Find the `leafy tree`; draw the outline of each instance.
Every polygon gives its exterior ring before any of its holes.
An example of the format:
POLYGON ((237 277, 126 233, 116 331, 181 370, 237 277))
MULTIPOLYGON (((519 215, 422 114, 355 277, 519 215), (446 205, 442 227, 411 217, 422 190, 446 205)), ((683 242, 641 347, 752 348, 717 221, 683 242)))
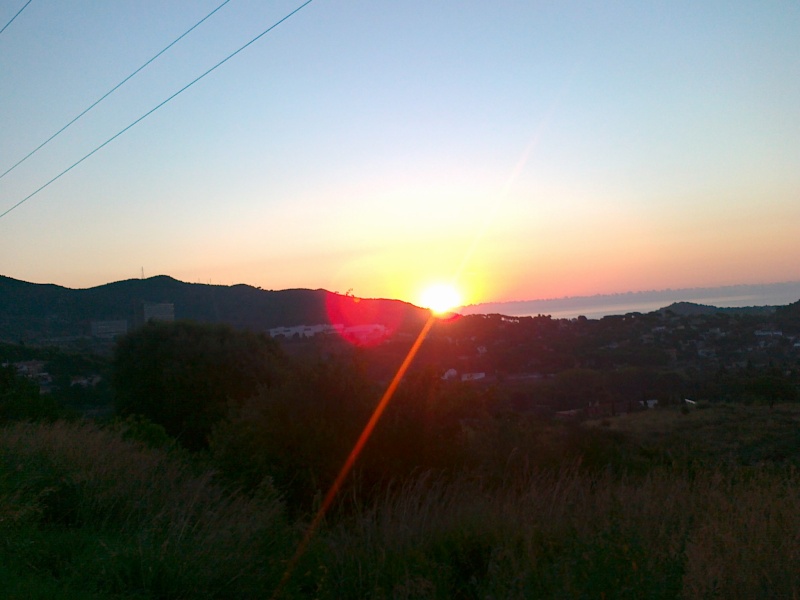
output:
POLYGON ((260 390, 259 395, 249 399, 233 410, 230 419, 218 424, 211 437, 211 449, 218 466, 239 485, 253 490, 268 477, 272 479, 284 493, 290 506, 306 508, 317 493, 323 493, 332 482, 361 432, 379 395, 379 391, 369 384, 359 366, 341 359, 328 359, 305 364, 295 364, 278 385, 260 390))
POLYGON ((365 480, 376 482, 383 477, 401 479, 421 469, 454 470, 464 468, 472 462, 468 446, 468 431, 471 426, 488 418, 487 407, 491 393, 459 382, 444 382, 434 371, 427 369, 410 376, 401 384, 377 427, 372 440, 366 448, 363 467, 365 480))
POLYGON ((161 426, 190 450, 205 447, 212 427, 226 416, 229 402, 240 403, 246 398, 256 395, 261 388, 273 385, 280 372, 283 356, 275 343, 264 335, 235 331, 228 326, 200 324, 186 321, 173 323, 152 322, 128 334, 118 342, 113 361, 112 383, 114 390, 116 411, 122 416, 138 414, 161 426))
POLYGON ((747 379, 743 381, 742 389, 747 393, 760 400, 769 403, 771 407, 775 402, 795 402, 798 398, 798 393, 797 388, 791 380, 781 372, 773 369, 771 372, 759 374, 751 379, 747 379))
POLYGON ((0 422, 15 420, 44 420, 57 418, 60 413, 60 405, 49 395, 40 394, 38 387, 35 383, 18 374, 13 366, 0 366, 0 422))

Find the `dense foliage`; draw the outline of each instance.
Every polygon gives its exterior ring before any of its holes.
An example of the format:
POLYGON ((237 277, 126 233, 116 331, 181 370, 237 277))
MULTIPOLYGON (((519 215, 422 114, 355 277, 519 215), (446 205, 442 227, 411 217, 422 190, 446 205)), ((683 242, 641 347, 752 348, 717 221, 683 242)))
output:
MULTIPOLYGON (((284 492, 292 508, 308 509, 312 500, 330 486, 370 417, 382 393, 381 388, 367 383, 357 363, 329 360, 296 366, 279 385, 265 389, 233 410, 215 429, 211 439, 212 455, 224 473, 246 487, 256 486, 267 476, 284 492)), ((468 427, 468 421, 486 417, 484 395, 462 384, 447 384, 428 373, 421 373, 400 386, 358 460, 354 482, 364 493, 371 493, 390 482, 399 482, 424 469, 453 473, 477 462, 477 447, 468 443, 478 429, 468 427)))
POLYGON ((187 448, 198 449, 205 446, 212 427, 226 415, 229 402, 239 402, 256 394, 260 388, 273 384, 278 376, 281 354, 276 344, 266 336, 236 331, 224 325, 204 325, 188 322, 165 323, 152 322, 120 339, 117 345, 113 362, 113 381, 116 411, 122 416, 140 414, 161 425, 187 448))
POLYGON ((38 420, 53 419, 61 415, 61 407, 52 397, 40 394, 38 386, 31 381, 17 373, 14 367, 10 366, 0 366, 0 423, 17 420, 38 420))

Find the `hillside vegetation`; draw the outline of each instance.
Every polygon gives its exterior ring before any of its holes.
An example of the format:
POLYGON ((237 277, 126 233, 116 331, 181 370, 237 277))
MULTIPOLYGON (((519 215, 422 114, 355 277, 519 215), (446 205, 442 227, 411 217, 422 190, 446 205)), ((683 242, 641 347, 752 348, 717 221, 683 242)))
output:
POLYGON ((382 392, 355 354, 290 360, 267 339, 219 327, 152 324, 121 342, 113 363, 118 415, 105 421, 84 420, 50 405, 26 412, 18 407, 37 407, 34 390, 6 366, 0 384, 0 405, 17 407, 0 413, 0 584, 7 598, 505 598, 791 598, 800 595, 799 405, 742 395, 741 403, 701 402, 692 408, 676 405, 585 422, 562 422, 499 408, 496 389, 445 381, 425 368, 410 374, 401 385, 329 512, 296 562, 291 561, 309 525, 382 392), (137 352, 150 353, 157 339, 160 359, 147 364, 137 352), (259 360, 226 362, 226 348, 234 356, 254 354, 259 360))

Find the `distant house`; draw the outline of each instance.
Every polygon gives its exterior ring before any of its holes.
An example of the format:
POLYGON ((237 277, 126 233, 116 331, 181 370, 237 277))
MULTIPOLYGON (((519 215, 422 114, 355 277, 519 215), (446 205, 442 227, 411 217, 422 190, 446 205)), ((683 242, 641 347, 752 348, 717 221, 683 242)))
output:
POLYGON ((128 320, 101 320, 99 321, 91 321, 91 334, 93 338, 108 339, 112 339, 125 334, 128 330, 128 320))
POLYGON ((476 372, 474 373, 465 373, 461 375, 461 382, 477 381, 482 380, 486 378, 485 372, 476 372))
POLYGON ((761 329, 754 332, 757 337, 783 337, 783 332, 779 330, 765 329, 761 329))
POLYGON ((52 382, 52 377, 49 373, 44 371, 44 361, 38 360, 30 360, 13 363, 13 365, 19 375, 23 376, 32 381, 38 384, 41 393, 49 393, 52 382))
POLYGON ((366 325, 356 325, 344 328, 341 333, 348 341, 359 343, 373 343, 386 338, 389 334, 388 328, 381 324, 368 324, 366 325))
POLYGON ((390 334, 387 327, 381 324, 369 324, 346 327, 341 324, 319 324, 317 325, 303 325, 288 327, 278 327, 269 329, 269 335, 274 338, 282 337, 286 339, 301 338, 309 338, 321 334, 337 333, 349 341, 359 344, 365 344, 377 342, 385 338, 390 334))
POLYGON ((87 388, 94 387, 98 385, 102 379, 101 375, 96 375, 80 376, 75 376, 71 377, 70 383, 70 387, 74 387, 87 388))
POLYGON ((583 411, 580 409, 571 409, 569 410, 557 411, 554 416, 558 419, 575 419, 581 416, 583 411))
POLYGON ((319 334, 340 333, 344 330, 344 326, 340 324, 332 325, 322 324, 316 325, 302 325, 290 327, 278 327, 269 329, 269 335, 274 338, 283 337, 287 339, 291 339, 296 337, 301 338, 306 338, 313 337, 319 334))
POLYGON ((455 368, 451 368, 446 371, 442 377, 442 380, 453 380, 457 378, 458 377, 458 373, 455 368))
POLYGON ((43 371, 45 363, 40 360, 30 360, 28 361, 21 361, 13 363, 14 366, 18 374, 35 380, 43 371))
POLYGON ((145 302, 142 307, 143 313, 143 319, 145 323, 153 321, 175 322, 174 304, 170 303, 155 303, 145 302))

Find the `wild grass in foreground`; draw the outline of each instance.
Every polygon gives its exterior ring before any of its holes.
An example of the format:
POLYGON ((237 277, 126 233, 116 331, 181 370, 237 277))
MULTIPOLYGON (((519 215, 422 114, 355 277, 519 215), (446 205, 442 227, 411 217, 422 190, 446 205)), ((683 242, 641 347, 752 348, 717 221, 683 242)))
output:
POLYGON ((447 484, 420 478, 328 533, 330 597, 431 598, 711 598, 792 598, 800 595, 800 497, 797 476, 735 469, 726 472, 707 470, 687 477, 677 472, 660 472, 636 479, 607 475, 587 475, 574 468, 555 475, 532 475, 510 488, 489 491, 478 482, 464 480, 447 484))
MULTIPOLYGON (((614 470, 587 470, 578 462, 559 470, 529 471, 499 485, 466 472, 445 478, 425 472, 327 519, 285 590, 285 598, 791 598, 800 596, 800 496, 798 474, 791 468, 729 466, 656 467, 645 475, 628 476, 614 470)), ((269 598, 301 534, 304 521, 288 522, 281 501, 267 483, 251 496, 221 487, 213 473, 179 452, 149 448, 93 424, 14 424, 0 430, 0 589, 11 598, 269 598)))
POLYGON ((212 471, 199 471, 181 457, 122 439, 121 435, 90 424, 17 424, 0 430, 0 526, 3 542, 0 552, 0 573, 10 589, 30 586, 59 590, 57 594, 44 594, 49 597, 81 592, 123 597, 198 598, 256 595, 277 582, 283 568, 277 561, 293 538, 282 516, 282 505, 270 488, 254 499, 226 491, 214 482, 212 471))

